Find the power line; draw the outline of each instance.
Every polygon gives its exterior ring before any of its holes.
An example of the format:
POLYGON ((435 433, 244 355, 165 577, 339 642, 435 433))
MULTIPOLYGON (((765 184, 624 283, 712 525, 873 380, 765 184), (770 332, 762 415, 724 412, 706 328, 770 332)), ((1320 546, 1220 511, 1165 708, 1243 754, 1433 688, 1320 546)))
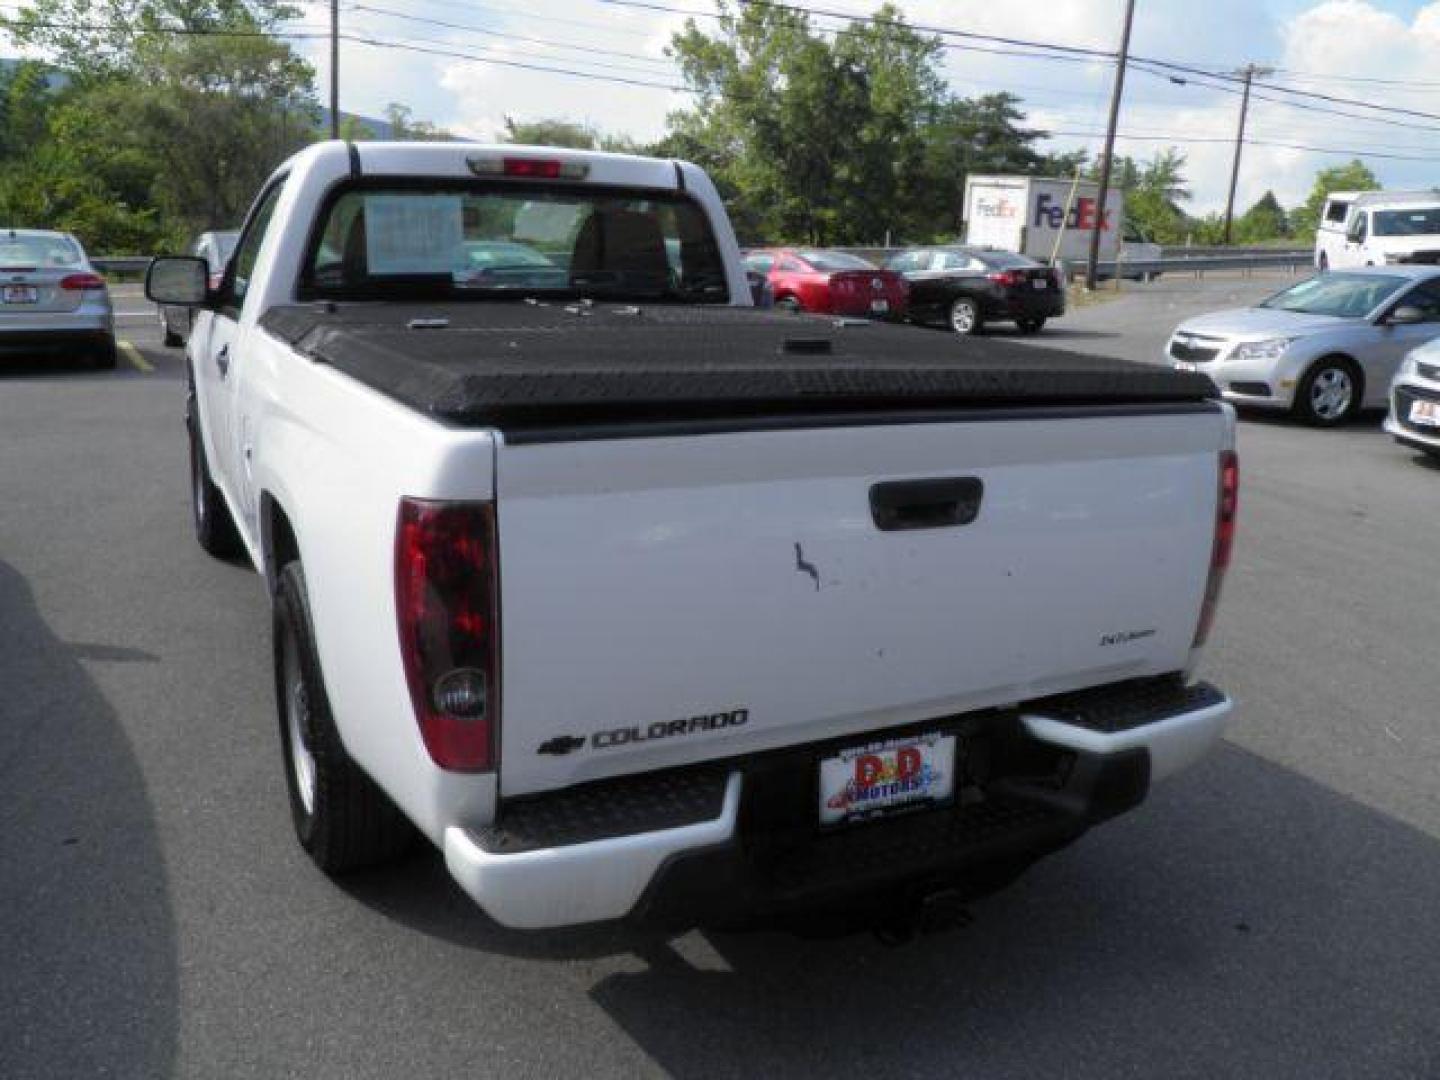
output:
POLYGON ((572 44, 495 30, 489 28, 413 15, 391 9, 360 3, 351 3, 349 9, 417 23, 478 34, 490 37, 591 54, 638 60, 653 64, 673 66, 672 62, 665 58, 648 56, 643 54, 576 44, 572 44))

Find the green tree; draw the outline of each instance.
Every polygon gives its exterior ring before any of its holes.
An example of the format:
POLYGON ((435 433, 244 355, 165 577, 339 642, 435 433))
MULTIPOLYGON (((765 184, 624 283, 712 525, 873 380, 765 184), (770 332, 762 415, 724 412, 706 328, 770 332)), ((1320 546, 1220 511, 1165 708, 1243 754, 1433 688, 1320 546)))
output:
POLYGON ((967 175, 1019 173, 1035 175, 1071 175, 1084 154, 1059 159, 1043 157, 1032 145, 1047 133, 1024 127, 1025 115, 1016 96, 1003 92, 972 99, 952 98, 940 104, 924 132, 926 147, 924 179, 917 194, 922 220, 912 223, 912 233, 952 236, 958 232, 963 216, 963 198, 967 175))
POLYGON ((940 42, 908 28, 896 8, 886 4, 869 23, 853 23, 829 38, 813 30, 803 10, 765 5, 732 6, 722 1, 716 30, 701 30, 692 19, 669 47, 694 98, 694 107, 670 114, 664 149, 705 166, 732 207, 737 229, 745 239, 792 239, 815 243, 867 242, 913 229, 928 192, 926 127, 947 100, 938 70, 940 42))
MULTIPOLYGON (((1118 154, 1112 161, 1111 186, 1125 193, 1125 214, 1127 219, 1149 238, 1161 244, 1176 244, 1184 241, 1195 225, 1179 204, 1190 199, 1191 193, 1184 175, 1187 160, 1183 152, 1173 147, 1158 151, 1146 162, 1118 154)), ((1098 180, 1101 164, 1098 160, 1090 166, 1089 176, 1098 180)))
POLYGON ((1293 211, 1291 218, 1293 234, 1298 237, 1305 238, 1313 237, 1327 196, 1334 191, 1360 191, 1377 190, 1382 186, 1374 173, 1360 159, 1353 159, 1348 164, 1320 170, 1317 174, 1310 194, 1303 206, 1293 211))
POLYGON ((600 135, 595 128, 586 124, 558 118, 545 118, 532 121, 518 121, 507 115, 504 120, 505 130, 501 141, 517 144, 560 147, 586 150, 599 149, 600 135))
POLYGON ((283 158, 313 139, 317 117, 311 69, 282 41, 267 35, 292 9, 271 0, 37 0, 33 7, 1 21, 20 45, 46 52, 67 77, 64 87, 39 94, 18 76, 7 85, 4 151, 0 159, 0 199, 14 219, 74 230, 95 251, 148 250, 158 244, 177 245, 200 228, 234 225, 242 216, 263 180, 283 158), (166 32, 178 28, 211 32, 182 34, 166 32))
POLYGON ((413 109, 400 103, 391 102, 387 105, 385 111, 387 121, 391 127, 390 138, 402 141, 450 141, 453 137, 451 133, 428 120, 413 120, 413 109))
POLYGON ((1267 190, 1264 195, 1241 216, 1235 224, 1235 235, 1241 243, 1261 243, 1289 235, 1287 215, 1273 192, 1267 190))

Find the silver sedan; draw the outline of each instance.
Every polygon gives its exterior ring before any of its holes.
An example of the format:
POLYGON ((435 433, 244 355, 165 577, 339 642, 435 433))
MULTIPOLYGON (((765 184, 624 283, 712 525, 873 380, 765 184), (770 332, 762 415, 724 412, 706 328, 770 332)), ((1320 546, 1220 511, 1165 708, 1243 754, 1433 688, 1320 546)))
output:
POLYGON ((1165 359, 1176 367, 1210 374, 1226 398, 1237 405, 1288 410, 1301 419, 1324 427, 1340 424, 1362 408, 1384 408, 1391 379, 1408 351, 1440 335, 1440 266, 1397 266, 1324 273, 1300 282, 1251 307, 1214 313, 1182 322, 1168 341, 1165 359))
POLYGON ((67 233, 37 230, 0 229, 0 349, 6 353, 30 355, 42 353, 80 358, 99 368, 114 368, 116 361, 113 309, 105 280, 96 273, 77 240, 67 233))

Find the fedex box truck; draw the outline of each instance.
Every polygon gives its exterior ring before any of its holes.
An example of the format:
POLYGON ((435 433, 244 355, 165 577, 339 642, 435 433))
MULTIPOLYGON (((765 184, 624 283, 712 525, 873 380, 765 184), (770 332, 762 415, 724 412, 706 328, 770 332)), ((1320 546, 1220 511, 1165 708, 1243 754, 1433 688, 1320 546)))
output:
MULTIPOLYGON (((966 244, 1016 251, 1042 262, 1084 260, 1088 255, 1091 236, 1098 226, 1101 238, 1098 257, 1104 262, 1118 258, 1123 230, 1123 193, 1113 188, 1108 193, 1103 214, 1098 205, 1098 185, 1091 181, 996 175, 971 175, 966 180, 964 210, 966 244)), ((1134 255, 1127 244, 1126 257, 1134 255)))

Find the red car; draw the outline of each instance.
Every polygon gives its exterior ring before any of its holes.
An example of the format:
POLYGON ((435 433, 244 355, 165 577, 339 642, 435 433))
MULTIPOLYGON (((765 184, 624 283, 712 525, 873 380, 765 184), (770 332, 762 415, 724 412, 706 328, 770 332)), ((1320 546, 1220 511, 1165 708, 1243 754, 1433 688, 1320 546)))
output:
POLYGON ((875 318, 904 319, 908 306, 909 284, 901 274, 878 268, 863 258, 839 251, 805 248, 779 248, 750 251, 746 256, 747 269, 767 276, 773 294, 775 306, 800 311, 875 318))

